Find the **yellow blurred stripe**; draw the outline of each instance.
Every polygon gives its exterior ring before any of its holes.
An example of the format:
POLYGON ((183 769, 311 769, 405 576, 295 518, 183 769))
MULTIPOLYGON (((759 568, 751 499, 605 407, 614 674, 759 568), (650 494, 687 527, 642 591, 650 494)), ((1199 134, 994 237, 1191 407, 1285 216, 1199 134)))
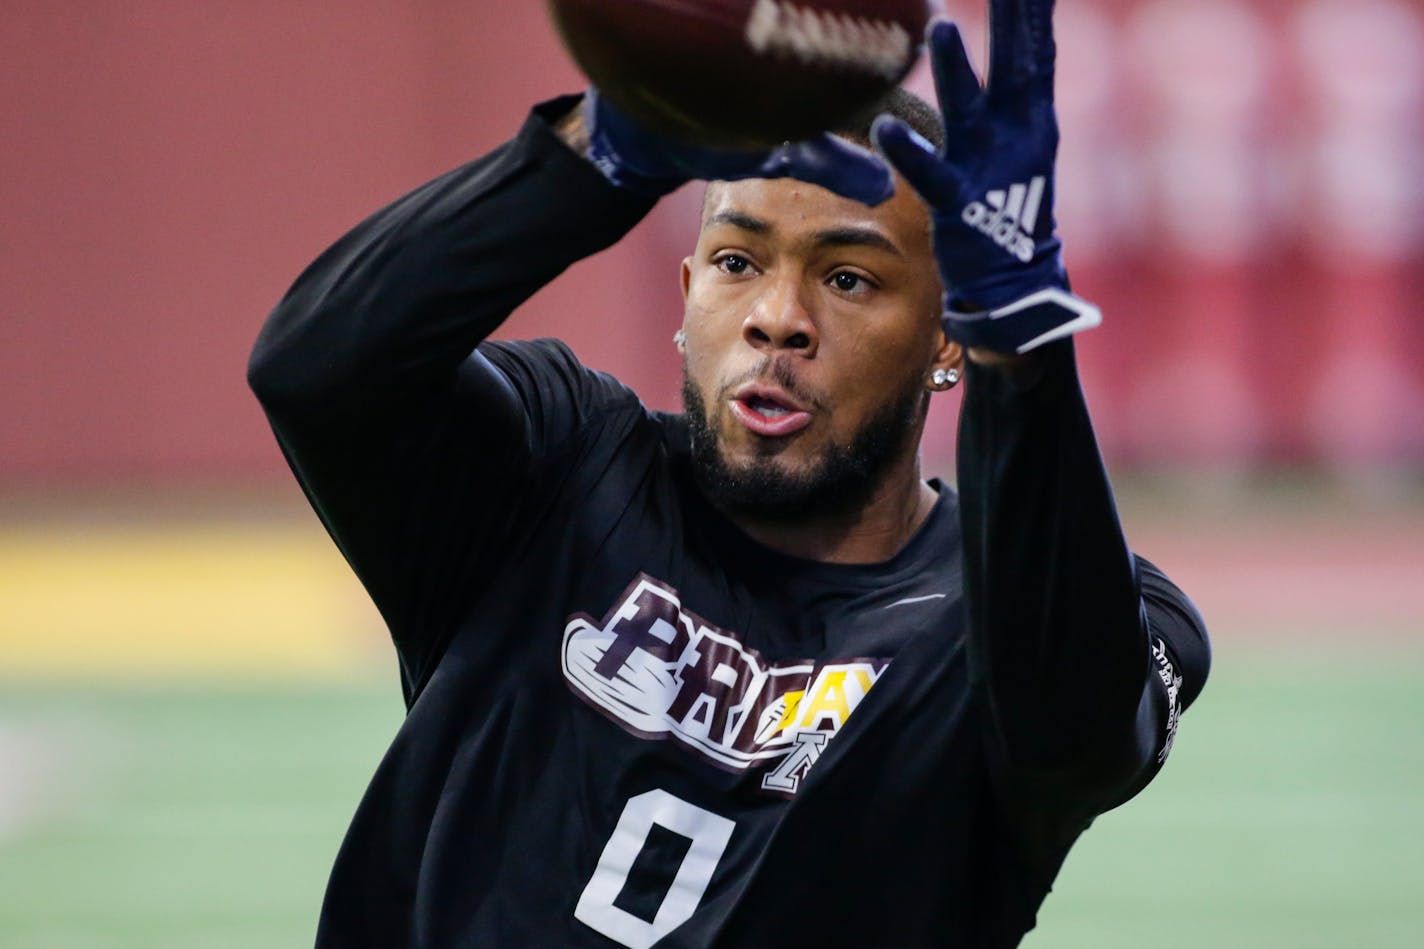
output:
POLYGON ((337 551, 316 525, 177 524, 101 528, 35 527, 0 529, 0 676, 212 673, 246 675, 257 673, 343 675, 391 658, 381 621, 337 551))

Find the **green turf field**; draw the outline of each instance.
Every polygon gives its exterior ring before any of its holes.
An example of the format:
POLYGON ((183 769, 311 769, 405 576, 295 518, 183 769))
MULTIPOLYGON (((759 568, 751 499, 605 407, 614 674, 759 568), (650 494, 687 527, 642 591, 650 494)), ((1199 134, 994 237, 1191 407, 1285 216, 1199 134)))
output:
MULTIPOLYGON (((0 689, 0 947, 273 947, 309 945, 324 879, 350 814, 400 715, 394 681, 382 686, 167 687, 45 690, 29 685, 0 689)), ((1027 947, 1412 947, 1424 944, 1424 754, 1418 733, 1424 722, 1424 650, 1396 652, 1376 640, 1362 653, 1334 647, 1257 643, 1241 654, 1219 641, 1213 679, 1201 704, 1188 714, 1174 756, 1158 781, 1139 799, 1099 820, 1071 857, 1027 947)))

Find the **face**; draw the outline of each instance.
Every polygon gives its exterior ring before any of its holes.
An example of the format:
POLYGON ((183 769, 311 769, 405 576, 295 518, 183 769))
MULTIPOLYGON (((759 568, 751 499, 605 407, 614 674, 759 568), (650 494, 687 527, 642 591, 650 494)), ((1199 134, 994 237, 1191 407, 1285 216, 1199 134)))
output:
POLYGON ((698 474, 706 491, 724 508, 764 517, 793 517, 862 505, 893 470, 911 471, 925 412, 928 374, 957 361, 958 347, 946 342, 939 324, 941 291, 932 254, 927 208, 902 181, 893 198, 874 209, 797 180, 753 180, 709 185, 697 248, 681 267, 685 302, 684 395, 698 474))

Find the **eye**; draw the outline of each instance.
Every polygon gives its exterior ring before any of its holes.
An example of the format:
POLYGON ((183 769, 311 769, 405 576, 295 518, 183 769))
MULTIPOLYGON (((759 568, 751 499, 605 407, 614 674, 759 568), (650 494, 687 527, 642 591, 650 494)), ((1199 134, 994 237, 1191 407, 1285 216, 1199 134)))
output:
POLYGON ((746 258, 737 254, 728 253, 720 255, 713 260, 714 266, 726 273, 733 275, 740 275, 752 269, 752 263, 746 258))
POLYGON ((841 270, 832 275, 829 282, 837 291, 849 295, 862 295, 875 289, 875 285, 867 278, 853 271, 841 270))

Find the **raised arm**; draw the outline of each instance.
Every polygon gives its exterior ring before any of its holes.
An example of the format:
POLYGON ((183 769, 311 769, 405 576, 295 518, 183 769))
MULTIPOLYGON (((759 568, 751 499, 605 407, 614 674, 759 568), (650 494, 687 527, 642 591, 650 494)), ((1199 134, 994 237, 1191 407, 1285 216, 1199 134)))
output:
POLYGON ((1006 771, 1029 790, 1085 816, 1121 802, 1145 784, 1165 758, 1182 708, 1201 690, 1210 660, 1204 628, 1189 600, 1152 565, 1130 554, 1078 382, 1070 341, 1047 346, 1013 368, 970 366, 960 431, 959 480, 965 547, 965 587, 974 667, 996 731, 995 743, 1006 771))
POLYGON ((573 262, 615 242, 648 210, 652 200, 614 187, 558 138, 550 123, 576 106, 572 97, 537 108, 514 141, 417 189, 359 224, 306 269, 267 321, 252 353, 248 376, 309 499, 388 622, 400 654, 408 693, 424 677, 465 597, 472 594, 508 527, 504 517, 544 429, 562 424, 558 405, 536 405, 475 347, 519 304, 573 262))
POLYGON ((991 725, 991 750, 1017 803, 1040 801, 1083 819, 1130 796, 1157 770, 1174 733, 1181 705, 1200 689, 1209 655, 1200 619, 1185 597, 1153 568, 1132 556, 1123 535, 1077 378, 1070 335, 1099 323, 1097 308, 1071 295, 1051 212, 1058 131, 1053 106, 1052 0, 990 0, 991 54, 989 83, 981 87, 954 26, 940 21, 930 31, 936 85, 947 126, 947 145, 937 152, 901 125, 883 120, 875 128, 876 143, 933 208, 936 256, 945 286, 945 332, 968 347, 970 362, 959 444, 959 484, 965 548, 965 589, 974 675, 991 725))

